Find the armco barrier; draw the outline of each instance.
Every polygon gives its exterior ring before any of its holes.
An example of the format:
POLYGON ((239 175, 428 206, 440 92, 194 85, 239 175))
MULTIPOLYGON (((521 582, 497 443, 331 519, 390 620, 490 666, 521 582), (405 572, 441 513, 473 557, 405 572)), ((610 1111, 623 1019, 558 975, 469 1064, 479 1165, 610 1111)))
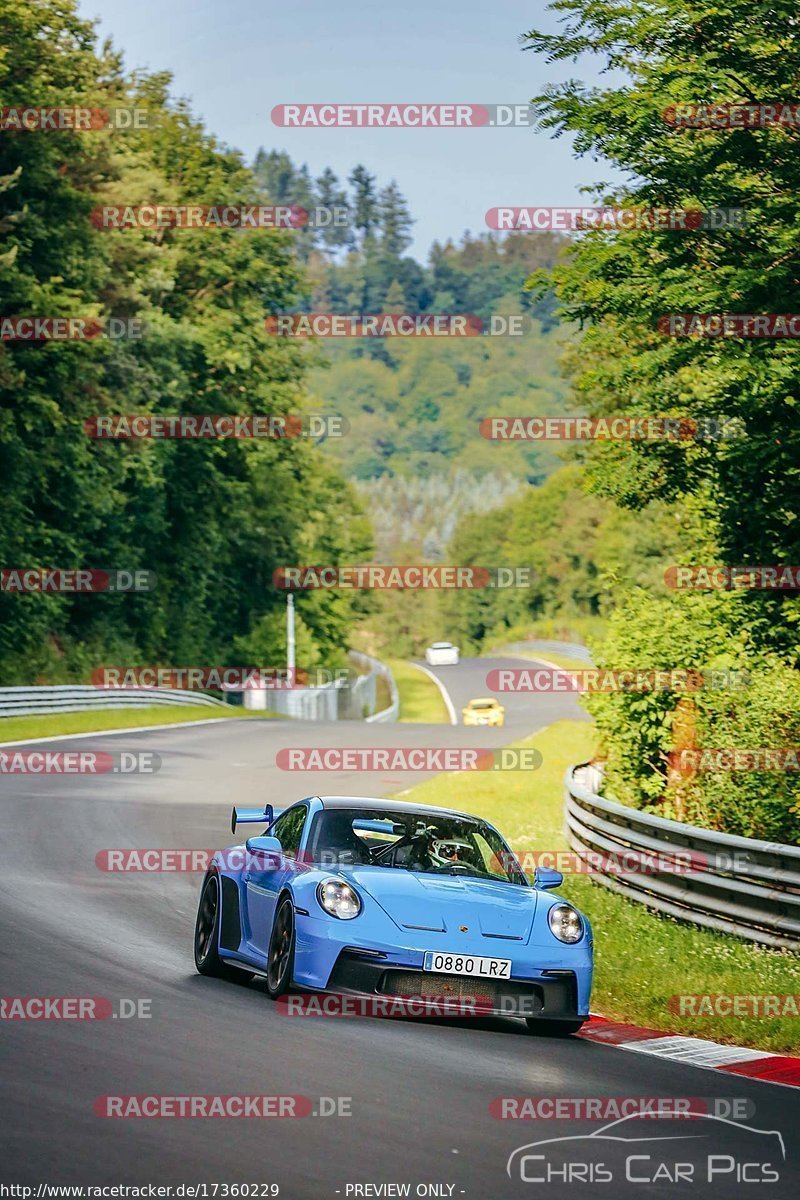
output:
POLYGON ((180 689, 154 688, 100 688, 89 685, 58 685, 35 687, 0 687, 0 718, 4 717, 99 709, 131 708, 155 705, 189 705, 227 707, 223 702, 208 696, 180 689))
POLYGON ((800 950, 800 847, 718 833, 631 809, 599 795, 600 771, 586 763, 568 769, 565 781, 565 818, 570 847, 582 858, 595 853, 607 861, 628 851, 656 857, 667 866, 676 853, 694 852, 698 862, 688 874, 672 870, 621 874, 595 873, 592 877, 609 889, 667 915, 773 947, 800 950))
POLYGON ((348 681, 338 679, 320 686, 276 690, 267 694, 266 707, 281 715, 296 719, 313 721, 362 720, 369 722, 392 722, 399 718, 399 696, 394 678, 389 668, 374 658, 351 650, 349 658, 366 672, 348 681), (377 681, 380 676, 386 680, 390 696, 390 705, 377 713, 377 681))
POLYGON ((355 662, 369 670, 368 676, 362 676, 363 679, 372 678, 376 683, 379 676, 386 680, 390 696, 390 703, 387 708, 366 717, 367 723, 388 723, 397 721, 399 717, 399 694, 393 674, 389 667, 368 655, 351 650, 350 656, 355 662))

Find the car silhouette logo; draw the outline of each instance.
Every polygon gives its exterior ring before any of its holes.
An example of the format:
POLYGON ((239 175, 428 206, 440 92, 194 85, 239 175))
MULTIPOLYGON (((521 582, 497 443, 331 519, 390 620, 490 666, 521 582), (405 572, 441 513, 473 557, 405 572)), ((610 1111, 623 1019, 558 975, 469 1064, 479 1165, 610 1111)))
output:
MULTIPOLYGON (((661 1143, 692 1140, 703 1140, 707 1136, 705 1132, 701 1132, 702 1126, 696 1126, 696 1132, 669 1134, 660 1136, 656 1134, 650 1137, 633 1136, 625 1138, 625 1125, 640 1118, 640 1114, 630 1114, 609 1123, 588 1135, 580 1134, 536 1141, 520 1147, 513 1151, 507 1161, 507 1174, 512 1178, 512 1166, 517 1162, 523 1182, 532 1182, 524 1178, 523 1167, 525 1152, 541 1147, 567 1143, 589 1145, 607 1142, 626 1144, 632 1146, 647 1143, 661 1143)), ((689 1111, 680 1115, 685 1118, 716 1123, 775 1139, 780 1151, 782 1161, 786 1160, 785 1145, 781 1131, 758 1129, 740 1122, 702 1112, 689 1111)))

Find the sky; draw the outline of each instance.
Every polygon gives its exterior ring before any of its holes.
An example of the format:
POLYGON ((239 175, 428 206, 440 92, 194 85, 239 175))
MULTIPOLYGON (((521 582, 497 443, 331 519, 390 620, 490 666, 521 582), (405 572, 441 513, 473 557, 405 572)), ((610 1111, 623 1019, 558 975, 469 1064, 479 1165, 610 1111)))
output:
POLYGON ((315 177, 328 165, 343 179, 362 161, 383 186, 395 178, 415 217, 411 253, 423 261, 432 241, 485 231, 485 211, 499 205, 571 205, 588 202, 580 187, 615 177, 609 165, 575 157, 568 137, 557 139, 529 128, 491 129, 288 129, 272 124, 272 106, 291 102, 525 103, 546 84, 573 75, 596 82, 596 65, 547 64, 543 57, 521 49, 519 36, 534 27, 556 29, 556 20, 543 0, 407 0, 400 4, 354 0, 305 0, 291 5, 262 0, 80 0, 81 16, 99 20, 99 33, 124 52, 126 67, 173 72, 175 94, 190 99, 195 112, 223 142, 242 151, 249 162, 259 147, 286 150, 297 164, 306 163, 315 177))

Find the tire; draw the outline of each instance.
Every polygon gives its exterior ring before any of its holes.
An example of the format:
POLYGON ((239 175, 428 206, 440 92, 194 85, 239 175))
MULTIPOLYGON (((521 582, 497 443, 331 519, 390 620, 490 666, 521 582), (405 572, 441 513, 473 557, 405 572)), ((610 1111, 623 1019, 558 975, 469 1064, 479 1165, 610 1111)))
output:
POLYGON ((268 948, 266 990, 273 1000, 277 999, 288 991, 292 983, 295 949, 295 931, 294 910, 291 898, 288 894, 284 894, 277 906, 268 948))
POLYGON ((228 965, 220 958, 218 949, 221 912, 219 875, 215 872, 210 872, 205 878, 198 907, 194 938, 194 958, 196 969, 201 975, 221 978, 242 983, 248 982, 252 977, 251 973, 228 965))
POLYGON ((554 1020, 534 1017, 525 1019, 529 1032, 542 1036, 557 1037, 564 1037, 577 1033, 585 1023, 585 1019, 566 1019, 554 1020))

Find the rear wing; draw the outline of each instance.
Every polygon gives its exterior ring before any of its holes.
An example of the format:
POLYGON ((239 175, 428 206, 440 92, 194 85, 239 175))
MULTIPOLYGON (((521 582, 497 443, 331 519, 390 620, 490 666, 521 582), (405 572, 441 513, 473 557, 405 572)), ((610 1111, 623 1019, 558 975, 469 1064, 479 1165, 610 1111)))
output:
POLYGON ((246 823, 255 823, 271 825, 276 815, 282 810, 274 810, 272 805, 267 804, 263 808, 255 809, 249 809, 233 807, 231 817, 231 832, 235 833, 237 824, 246 823))

